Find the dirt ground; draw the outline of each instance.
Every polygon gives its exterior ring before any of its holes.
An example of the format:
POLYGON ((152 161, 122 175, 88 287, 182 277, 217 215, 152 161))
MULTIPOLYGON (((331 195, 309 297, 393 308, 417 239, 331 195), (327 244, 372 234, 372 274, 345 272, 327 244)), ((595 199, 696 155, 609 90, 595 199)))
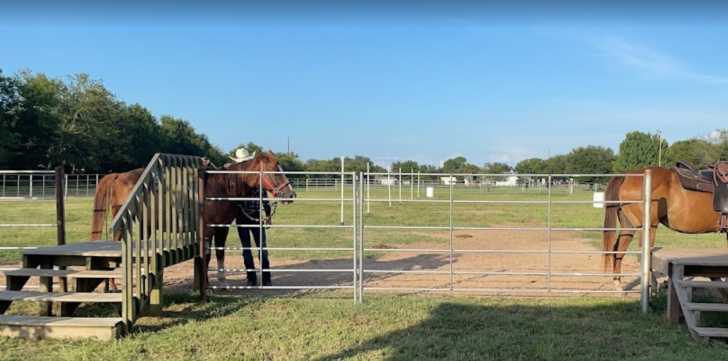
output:
MULTIPOLYGON (((452 286, 456 291, 450 291, 450 274, 424 274, 381 272, 382 271, 407 271, 450 272, 449 233, 445 232, 438 235, 442 239, 442 243, 428 242, 407 244, 396 248, 408 250, 429 250, 409 252, 391 251, 396 247, 385 244, 366 244, 366 248, 376 248, 387 252, 382 255, 364 261, 365 277, 365 295, 370 292, 417 292, 527 296, 544 296, 548 297, 584 295, 606 297, 639 297, 639 293, 604 293, 616 290, 611 276, 596 276, 556 275, 552 273, 573 274, 602 274, 601 255, 571 254, 551 254, 552 276, 550 282, 551 292, 546 292, 549 288, 549 278, 545 275, 526 275, 498 274, 494 275, 460 274, 453 275, 452 286), (405 290, 401 288, 439 288, 445 291, 405 290), (428 252, 437 249, 445 252, 428 252)), ((335 286, 350 287, 343 292, 352 292, 353 277, 352 273, 353 261, 349 258, 300 261, 276 258, 275 251, 270 251, 273 287, 295 288, 335 286), (340 272, 310 272, 310 270, 343 270, 340 272), (295 272, 302 269, 309 272, 295 272)), ((469 230, 453 232, 453 249, 460 251, 548 250, 547 231, 469 230)), ((485 272, 544 273, 548 272, 549 258, 548 253, 496 253, 452 252, 452 268, 454 272, 463 271, 485 272)), ((551 250, 556 251, 595 251, 587 239, 575 237, 574 232, 551 232, 551 250)), ((165 272, 165 280, 171 292, 191 289, 192 270, 190 262, 168 268, 165 272)), ((270 294, 312 292, 304 289, 219 289, 211 292, 229 294, 239 293, 270 294)), ((243 269, 242 258, 237 251, 227 251, 225 269, 243 269)), ((639 273, 640 266, 635 255, 628 255, 623 263, 622 273, 639 273)), ((226 272, 227 285, 235 287, 245 286, 245 273, 237 272, 226 272)), ((621 280, 625 289, 633 292, 639 290, 639 278, 635 276, 626 276, 621 280)), ((221 286, 215 271, 210 271, 210 286, 221 286)), ((269 246, 274 248, 275 236, 271 234, 269 238, 269 246)), ((209 267, 217 267, 214 258, 209 267)))
MULTIPOLYGON (((411 243, 398 248, 408 250, 441 250, 445 252, 417 251, 412 252, 392 251, 395 246, 384 244, 366 244, 366 248, 376 248, 386 252, 382 255, 364 260, 366 294, 372 292, 426 292, 420 288, 440 288, 444 291, 425 291, 431 293, 474 294, 556 297, 560 296, 639 297, 639 293, 603 293, 616 290, 610 276, 582 276, 557 274, 602 273, 601 255, 569 254, 552 254, 550 258, 552 274, 549 293, 549 278, 545 275, 522 275, 504 274, 486 275, 470 274, 452 275, 452 286, 456 291, 450 291, 450 274, 424 274, 383 272, 381 271, 407 271, 448 272, 450 268, 449 232, 438 233, 443 242, 411 243), (400 288, 413 288, 417 290, 404 290, 400 288)), ((270 251, 273 288, 261 289, 214 289, 210 292, 221 294, 269 294, 278 295, 314 292, 328 286, 342 287, 342 292, 353 292, 352 258, 329 259, 305 261, 276 258, 275 251, 270 251), (319 272, 315 270, 341 270, 336 272, 319 272)), ((460 251, 510 251, 548 251, 547 231, 468 230, 454 232, 453 249, 460 251)), ((548 272, 549 258, 548 253, 482 253, 457 251, 452 254, 452 271, 543 273, 548 272)), ((165 269, 165 292, 189 292, 193 287, 193 262, 189 261, 165 269)), ((588 240, 576 237, 574 232, 551 232, 551 247, 552 251, 594 251, 588 240)), ((225 269, 243 269, 242 258, 238 251, 227 251, 225 269)), ((228 271, 226 275, 227 286, 245 287, 245 273, 238 271, 228 271)), ((639 273, 640 266, 635 255, 628 255, 623 263, 622 273, 639 273)), ((639 280, 637 276, 625 276, 622 280, 625 290, 639 291, 639 280)), ((216 272, 210 271, 210 286, 220 287, 216 272)), ((275 234, 269 234, 269 247, 275 247, 275 234)), ((209 267, 217 267, 214 258, 209 267)), ((0 285, 4 285, 4 277, 0 277, 0 285)))

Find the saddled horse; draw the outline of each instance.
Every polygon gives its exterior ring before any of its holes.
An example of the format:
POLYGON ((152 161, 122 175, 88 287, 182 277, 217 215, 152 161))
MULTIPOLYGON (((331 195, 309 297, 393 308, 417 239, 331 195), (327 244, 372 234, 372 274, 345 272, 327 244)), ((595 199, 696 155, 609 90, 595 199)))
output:
MULTIPOLYGON (((677 232, 689 234, 715 233, 720 231, 721 212, 714 210, 714 193, 688 190, 684 188, 677 174, 673 171, 658 167, 649 166, 644 168, 624 172, 624 174, 643 174, 649 169, 652 175, 651 215, 643 218, 643 203, 611 203, 605 204, 604 228, 615 228, 618 220, 622 228, 642 228, 644 219, 649 219, 650 233, 650 248, 654 247, 656 231, 659 224, 677 232)), ((609 182, 605 191, 605 201, 617 201, 621 202, 640 201, 644 199, 643 177, 635 176, 615 176, 609 182)), ((624 252, 628 247, 636 230, 604 230, 602 234, 602 252, 624 252)), ((624 253, 605 254, 603 256, 603 266, 606 274, 611 266, 615 284, 618 290, 622 290, 620 275, 624 253)), ((643 234, 640 230, 640 248, 643 234)))
MULTIPOLYGON (((94 200, 94 212, 90 240, 95 241, 101 240, 103 227, 109 208, 111 209, 112 218, 116 216, 143 173, 144 167, 123 173, 112 173, 102 178, 97 188, 94 200)), ((261 176, 256 173, 239 173, 235 174, 208 174, 205 184, 205 197, 246 197, 250 195, 252 188, 260 186, 261 176)), ((205 200, 204 224, 231 224, 237 213, 236 205, 231 201, 224 200, 220 201, 205 200)), ((283 204, 290 203, 297 195, 283 173, 262 175, 262 189, 272 193, 274 197, 281 199, 283 204)), ((282 172, 277 159, 271 151, 266 154, 260 154, 248 161, 232 164, 227 170, 248 171, 282 172)), ((205 227, 203 232, 205 239, 213 240, 216 248, 223 248, 229 231, 229 227, 205 227)), ((216 254, 219 265, 224 265, 224 250, 217 249, 216 254)), ((112 240, 117 241, 121 240, 121 231, 113 235, 112 240)), ((110 286, 112 290, 117 290, 114 280, 110 279, 110 286)), ((209 256, 206 262, 209 266, 209 256)))

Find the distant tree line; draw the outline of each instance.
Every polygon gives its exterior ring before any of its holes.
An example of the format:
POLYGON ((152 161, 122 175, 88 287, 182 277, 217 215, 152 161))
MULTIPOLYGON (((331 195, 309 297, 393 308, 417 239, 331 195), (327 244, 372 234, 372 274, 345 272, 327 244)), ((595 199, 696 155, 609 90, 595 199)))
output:
MULTIPOLYGON (((61 164, 68 173, 105 173, 126 171, 146 165, 156 152, 205 156, 218 165, 226 163, 238 147, 245 147, 251 152, 268 150, 251 141, 226 152, 211 144, 207 135, 198 133, 186 120, 163 114, 158 120, 145 106, 122 102, 98 80, 93 79, 83 73, 61 79, 26 70, 7 77, 0 68, 0 169, 28 170, 33 169, 50 169, 61 164)), ((692 138, 670 144, 659 135, 635 131, 627 134, 616 155, 611 148, 590 145, 576 148, 567 154, 522 160, 513 167, 503 162, 487 163, 480 165, 469 163, 465 157, 459 156, 447 160, 440 166, 419 163, 412 160, 398 161, 391 164, 391 172, 416 173, 501 174, 513 171, 522 174, 598 174, 617 173, 650 165, 659 165, 669 169, 677 160, 686 159, 702 169, 709 166, 722 156, 728 155, 728 131, 719 128, 709 136, 692 138)), ((333 174, 312 175, 308 177, 335 177, 341 170, 341 158, 301 160, 297 153, 275 152, 285 171, 305 171, 328 172, 333 174)), ((386 173, 386 169, 373 163, 370 158, 360 155, 345 158, 345 172, 367 171, 367 163, 371 172, 386 173)), ((604 181, 598 177, 586 177, 580 181, 604 181)))

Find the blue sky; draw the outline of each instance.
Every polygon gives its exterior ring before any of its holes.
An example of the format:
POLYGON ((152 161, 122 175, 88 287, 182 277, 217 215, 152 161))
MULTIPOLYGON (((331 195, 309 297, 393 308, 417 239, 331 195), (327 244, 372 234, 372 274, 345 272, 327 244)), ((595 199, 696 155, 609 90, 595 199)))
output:
POLYGON ((290 136, 290 148, 304 160, 363 155, 384 166, 393 161, 410 159, 433 165, 460 154, 476 165, 495 161, 513 164, 527 158, 569 153, 574 147, 594 145, 617 149, 627 131, 659 132, 671 143, 728 127, 728 23, 704 7, 666 10, 651 19, 647 5, 634 12, 615 10, 603 13, 561 7, 530 12, 509 8, 498 9, 433 7, 417 13, 405 13, 405 2, 391 12, 377 13, 383 8, 336 8, 323 1, 305 11, 286 3, 281 10, 270 7, 242 8, 147 8, 140 3, 121 9, 85 9, 80 1, 76 7, 10 7, 0 14, 0 68, 7 75, 24 68, 56 77, 84 72, 100 80, 123 101, 145 105, 156 117, 166 114, 185 119, 225 152, 249 140, 276 151, 285 151, 290 136))

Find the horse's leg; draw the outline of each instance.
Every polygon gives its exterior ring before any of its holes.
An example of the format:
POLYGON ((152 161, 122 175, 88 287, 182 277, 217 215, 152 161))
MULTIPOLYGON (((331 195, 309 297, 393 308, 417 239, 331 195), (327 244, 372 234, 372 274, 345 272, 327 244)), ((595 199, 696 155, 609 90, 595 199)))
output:
MULTIPOLYGON (((617 239, 615 246, 613 250, 617 252, 625 252, 633 238, 635 231, 631 230, 620 230, 617 239)), ((624 253, 615 253, 613 256, 613 273, 616 275, 612 277, 617 290, 622 291, 621 278, 619 275, 621 274, 621 267, 622 261, 625 255, 624 253)), ((625 215, 623 211, 620 210, 618 215, 619 217, 621 228, 634 228, 625 215)))
POLYGON ((223 227, 215 229, 215 247, 219 249, 216 250, 217 266, 218 269, 217 274, 217 278, 223 287, 227 287, 228 285, 226 281, 224 258, 225 258, 225 252, 224 248, 229 231, 229 227, 223 227))
MULTIPOLYGON (((245 268, 250 270, 255 268, 255 265, 251 250, 249 249, 251 246, 251 242, 250 235, 251 231, 257 231, 254 229, 243 227, 237 227, 239 237, 243 248, 242 254, 245 268)), ((250 286, 257 286, 257 275, 255 271, 246 271, 247 285, 250 286)), ((236 216, 236 224, 241 225, 248 225, 250 223, 246 216, 242 214, 239 210, 236 216)))

